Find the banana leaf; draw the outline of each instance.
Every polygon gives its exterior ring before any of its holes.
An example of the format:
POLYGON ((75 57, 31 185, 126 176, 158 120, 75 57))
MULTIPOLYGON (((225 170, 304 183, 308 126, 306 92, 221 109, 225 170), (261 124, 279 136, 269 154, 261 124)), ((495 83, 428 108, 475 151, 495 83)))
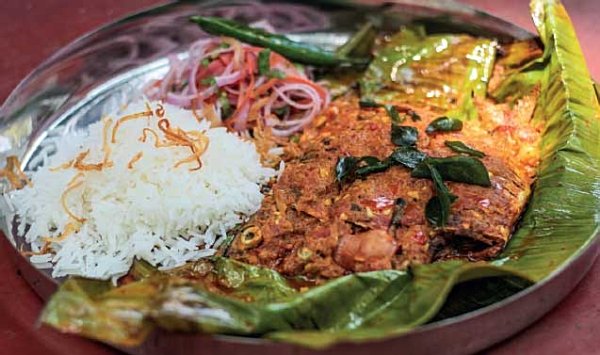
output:
MULTIPOLYGON (((447 294, 455 283, 488 276, 511 275, 519 272, 506 270, 484 263, 471 263, 458 261, 416 266, 408 271, 388 270, 349 275, 307 290, 292 287, 289 282, 273 270, 249 265, 218 256, 210 262, 191 264, 167 273, 155 272, 144 278, 119 287, 112 287, 110 282, 93 281, 77 278, 67 280, 49 302, 42 316, 43 321, 60 329, 120 345, 129 345, 141 341, 152 323, 171 330, 195 331, 241 335, 266 335, 272 338, 298 342, 295 337, 308 335, 312 346, 320 346, 314 334, 294 331, 298 329, 324 329, 334 332, 327 335, 349 337, 369 335, 376 330, 393 333, 408 330, 432 318, 445 300, 438 295, 447 294), (90 284, 94 286, 95 292, 90 291, 90 284)), ((322 342, 327 345, 331 340, 327 336, 322 342)))
MULTIPOLYGON (((138 345, 155 326, 173 330, 263 337, 313 348, 321 348, 341 341, 362 342, 401 334, 429 321, 454 315, 496 301, 496 293, 506 296, 551 275, 564 262, 574 257, 593 240, 600 224, 600 146, 596 143, 600 133, 600 107, 573 28, 563 6, 556 0, 533 0, 531 4, 533 17, 544 46, 544 63, 537 84, 541 91, 534 119, 545 123, 546 128, 541 145, 542 161, 530 204, 510 243, 498 259, 490 262, 447 261, 412 267, 406 271, 390 270, 354 274, 339 278, 318 286, 308 287, 299 280, 289 280, 269 269, 247 265, 221 257, 188 265, 169 272, 157 272, 146 267, 134 266, 135 276, 124 285, 117 287, 105 282, 73 278, 66 281, 48 303, 41 316, 43 322, 65 332, 75 333, 115 344, 138 345), (459 297, 463 302, 451 301, 462 293, 471 294, 470 299, 459 297), (451 303, 443 304, 449 294, 451 303), (451 293, 454 285, 462 284, 451 293)), ((393 95, 386 89, 372 87, 370 94, 393 95)))
POLYGON ((520 227, 515 233, 511 242, 498 260, 494 264, 514 267, 525 273, 534 281, 538 281, 549 275, 561 264, 587 245, 598 232, 600 212, 599 186, 600 172, 600 146, 597 141, 600 136, 600 110, 593 83, 571 22, 565 9, 558 0, 535 0, 530 3, 533 19, 545 47, 544 54, 548 59, 541 78, 541 92, 533 119, 545 122, 545 129, 541 145, 541 163, 538 177, 530 204, 525 213, 520 227))
POLYGON ((422 27, 407 28, 388 38, 381 47, 377 49, 375 57, 369 66, 360 84, 362 99, 383 103, 404 103, 418 107, 427 107, 438 111, 441 115, 461 119, 473 119, 478 117, 473 101, 473 97, 485 97, 493 67, 496 51, 496 44, 493 40, 462 35, 446 34, 426 35, 422 27))
POLYGON ((551 52, 545 51, 543 55, 538 55, 538 50, 535 41, 530 40, 512 43, 506 46, 506 55, 497 61, 497 64, 503 68, 505 79, 496 87, 490 90, 489 95, 498 101, 506 101, 513 102, 517 99, 531 92, 534 88, 540 84, 545 70, 551 57, 551 52))
MULTIPOLYGON (((364 68, 348 67, 341 67, 328 70, 319 77, 319 83, 327 88, 333 99, 337 98, 352 90, 358 80, 363 76, 364 68)), ((377 34, 375 26, 372 22, 368 21, 351 37, 341 46, 336 49, 336 52, 345 56, 352 56, 364 58, 370 58, 372 50, 377 34)))

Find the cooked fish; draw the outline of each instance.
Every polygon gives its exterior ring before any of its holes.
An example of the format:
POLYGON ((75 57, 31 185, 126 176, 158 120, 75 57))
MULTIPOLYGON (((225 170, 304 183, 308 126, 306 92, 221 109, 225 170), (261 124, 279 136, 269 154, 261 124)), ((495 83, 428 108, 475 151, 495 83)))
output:
POLYGON ((392 268, 401 269, 416 263, 426 263, 449 258, 488 259, 498 255, 506 244, 530 193, 530 186, 535 176, 539 128, 530 121, 535 103, 535 93, 520 101, 512 108, 484 100, 476 101, 480 119, 467 122, 461 131, 430 135, 423 134, 425 127, 438 116, 424 107, 403 107, 421 116, 419 121, 406 120, 403 125, 415 127, 419 133, 417 148, 433 158, 457 155, 444 142, 459 141, 484 153, 482 160, 490 175, 491 187, 453 182, 447 183, 451 192, 459 198, 452 204, 448 224, 440 228, 428 224, 424 211, 427 203, 434 193, 432 180, 412 177, 410 170, 398 165, 347 184, 339 184, 334 171, 340 156, 371 156, 383 160, 392 153, 395 147, 391 140, 391 118, 383 108, 369 109, 361 108, 356 97, 348 96, 334 102, 293 147, 294 156, 286 162, 286 167, 279 181, 275 183, 259 211, 247 224, 261 234, 260 242, 249 245, 241 238, 236 238, 228 252, 231 257, 248 263, 269 266, 285 275, 324 279, 341 276, 348 273, 392 268), (404 201, 403 212, 392 224, 397 199, 404 201))

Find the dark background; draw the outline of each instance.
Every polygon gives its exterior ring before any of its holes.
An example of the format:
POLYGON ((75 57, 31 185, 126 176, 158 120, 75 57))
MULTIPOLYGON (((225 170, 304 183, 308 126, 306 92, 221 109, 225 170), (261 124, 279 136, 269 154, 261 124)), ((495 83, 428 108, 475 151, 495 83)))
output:
MULTIPOLYGON (((154 0, 0 0, 0 102, 2 102, 19 81, 51 54, 86 32, 123 16, 165 2, 154 0)), ((485 353, 496 354, 600 354, 600 268, 600 262, 596 264, 576 290, 555 309, 538 322, 517 336, 498 345, 485 353)), ((66 354, 109 355, 117 352, 102 345, 76 337, 59 334, 36 323, 42 303, 18 275, 4 251, 0 249, 0 346, 1 354, 66 354)), ((600 14, 600 0, 563 0, 573 20, 591 71, 594 78, 600 79, 600 41, 596 40, 599 28, 596 23, 600 14)), ((533 31, 528 8, 528 0, 462 0, 467 3, 533 31)))

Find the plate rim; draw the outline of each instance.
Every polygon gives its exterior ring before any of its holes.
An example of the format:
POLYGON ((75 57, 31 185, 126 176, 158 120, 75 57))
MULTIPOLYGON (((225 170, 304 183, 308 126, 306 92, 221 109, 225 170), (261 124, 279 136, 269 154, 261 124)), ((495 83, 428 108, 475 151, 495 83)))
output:
MULTIPOLYGON (((468 321, 499 310, 524 298, 536 292, 562 275, 584 256, 595 248, 596 250, 587 262, 588 266, 577 282, 565 294, 569 294, 585 276, 600 253, 600 225, 580 248, 548 275, 528 288, 491 305, 463 314, 435 322, 422 325, 407 332, 387 338, 366 342, 360 344, 368 345, 374 342, 394 340, 413 334, 427 333, 468 321)), ((145 7, 139 10, 133 11, 123 16, 88 31, 56 50, 26 75, 8 94, 0 107, 0 117, 5 117, 11 103, 24 87, 34 78, 57 61, 68 55, 94 36, 142 16, 151 15, 176 6, 196 5, 202 3, 216 3, 220 1, 205 1, 199 0, 185 1, 169 0, 164 3, 145 7)), ((514 30, 518 30, 523 34, 534 35, 533 33, 513 23, 469 5, 456 2, 452 0, 446 2, 438 0, 429 1, 409 0, 393 0, 386 3, 415 6, 431 10, 433 3, 444 7, 450 3, 452 10, 461 9, 492 20, 499 25, 507 26, 514 30)), ((194 336, 209 336, 220 341, 246 343, 256 342, 262 345, 277 344, 302 348, 294 344, 276 342, 267 338, 258 338, 217 334, 195 334, 194 336)), ((38 271, 38 276, 42 276, 55 285, 55 279, 35 268, 28 259, 22 256, 11 241, 9 236, 5 235, 0 237, 9 244, 14 258, 18 258, 23 262, 38 271)), ((46 302, 47 298, 39 294, 36 288, 28 279, 24 277, 31 288, 46 302)), ((12 260, 18 270, 22 268, 16 260, 12 260)), ((342 341, 338 344, 357 344, 351 341, 342 341)), ((527 325, 534 323, 539 317, 530 321, 527 325)), ((335 348, 337 344, 329 346, 329 350, 335 348)), ((303 3, 300 1, 292 1, 296 3, 303 3)), ((549 310, 557 305, 550 306, 549 310)))

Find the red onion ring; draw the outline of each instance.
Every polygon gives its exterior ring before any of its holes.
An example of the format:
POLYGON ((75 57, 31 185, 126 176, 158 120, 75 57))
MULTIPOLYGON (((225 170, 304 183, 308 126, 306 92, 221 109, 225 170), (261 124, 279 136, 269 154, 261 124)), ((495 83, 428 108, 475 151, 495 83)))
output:
POLYGON ((258 74, 258 68, 252 69, 248 67, 248 60, 255 62, 261 49, 229 39, 224 40, 230 46, 224 47, 218 45, 224 41, 218 38, 198 40, 190 46, 188 57, 182 60, 175 56, 169 56, 170 69, 162 80, 153 81, 144 88, 145 94, 151 99, 161 99, 168 103, 190 109, 193 103, 199 108, 203 108, 210 104, 217 117, 221 119, 222 101, 214 99, 216 94, 224 92, 235 112, 229 119, 231 123, 229 127, 238 132, 248 130, 249 109, 258 100, 265 102, 262 107, 257 107, 264 125, 270 127, 276 136, 286 136, 298 132, 308 125, 328 103, 330 99, 328 92, 323 98, 323 92, 312 84, 301 82, 309 79, 306 73, 276 53, 271 60, 275 62, 273 68, 281 71, 285 76, 291 78, 290 83, 284 79, 275 79, 275 85, 269 86, 258 98, 245 91, 255 89, 274 79, 258 74), (283 117, 277 117, 272 110, 289 106, 293 110, 287 110, 283 117), (207 58, 211 58, 211 64, 201 71, 202 61, 207 58), (214 84, 209 85, 198 80, 214 78, 214 84), (232 52, 232 56, 220 57, 232 52), (299 81, 292 78, 304 79, 299 81), (263 100, 268 95, 268 100, 263 100))

